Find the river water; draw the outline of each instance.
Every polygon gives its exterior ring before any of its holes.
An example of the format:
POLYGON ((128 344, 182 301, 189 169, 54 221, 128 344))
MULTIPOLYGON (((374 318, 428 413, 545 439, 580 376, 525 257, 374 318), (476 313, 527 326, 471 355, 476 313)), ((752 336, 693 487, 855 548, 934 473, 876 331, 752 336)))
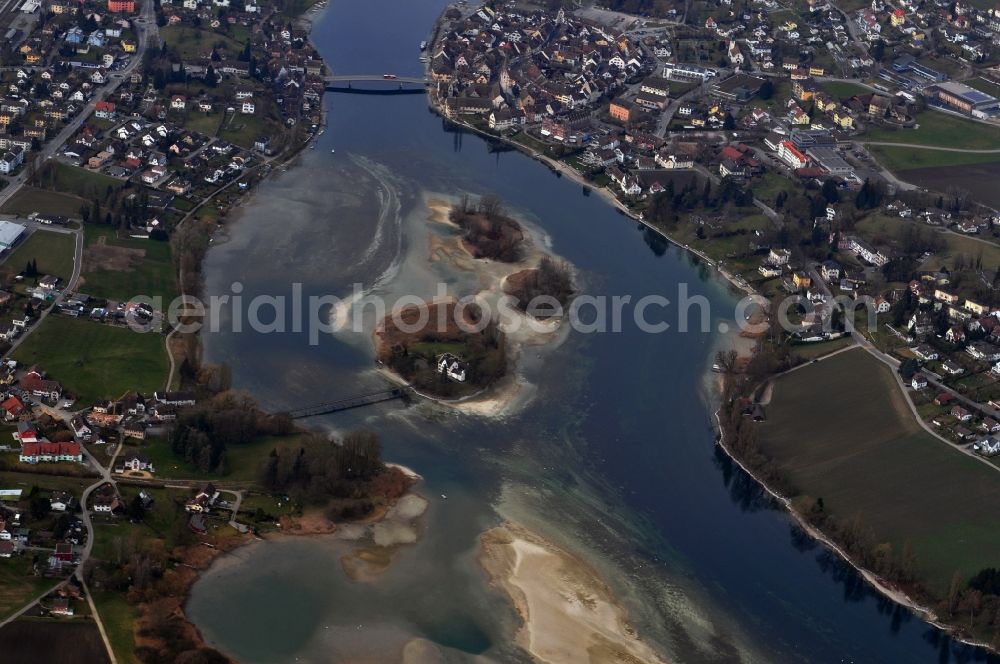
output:
MULTIPOLYGON (((584 292, 591 295, 662 295, 676 301, 679 283, 711 303, 711 331, 680 333, 669 309, 664 319, 675 324, 664 334, 643 333, 627 320, 620 334, 572 334, 551 348, 526 350, 519 359, 527 404, 500 418, 461 415, 429 405, 385 404, 309 421, 337 431, 365 425, 379 432, 387 459, 412 467, 425 478, 418 489, 430 502, 418 543, 401 549, 388 571, 369 584, 347 579, 337 559, 350 545, 330 538, 291 539, 245 546, 214 567, 194 586, 188 613, 209 642, 243 662, 398 661, 401 645, 416 637, 437 645, 448 661, 466 661, 480 654, 494 661, 520 661, 525 655, 510 644, 518 620, 505 596, 490 586, 476 559, 480 533, 509 518, 589 561, 621 600, 642 637, 674 661, 935 662, 986 660, 980 651, 960 645, 873 593, 851 569, 803 536, 788 517, 713 446, 710 386, 705 374, 719 341, 718 324, 731 318, 738 295, 690 256, 651 237, 594 195, 516 152, 496 152, 476 136, 449 130, 427 109, 423 96, 326 95, 329 124, 316 149, 261 186, 227 239, 208 253, 205 293, 255 295, 289 295, 295 283, 308 295, 348 295, 356 282, 373 294, 429 296, 438 280, 464 295, 475 282, 472 276, 427 265, 427 196, 494 193, 536 232, 537 240, 573 264, 584 292)), ((329 400, 383 388, 366 334, 323 335, 314 346, 305 332, 263 334, 228 330, 204 335, 207 359, 232 364, 235 387, 249 390, 269 409, 329 400)), ((336 73, 421 74, 417 48, 443 6, 440 0, 334 2, 314 27, 314 41, 336 73)))

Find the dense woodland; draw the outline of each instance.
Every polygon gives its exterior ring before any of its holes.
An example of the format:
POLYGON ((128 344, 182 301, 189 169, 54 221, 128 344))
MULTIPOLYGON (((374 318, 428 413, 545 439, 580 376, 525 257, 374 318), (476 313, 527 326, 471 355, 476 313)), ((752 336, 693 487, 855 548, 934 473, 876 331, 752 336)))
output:
MULTIPOLYGON (((458 397, 488 386, 505 375, 507 368, 507 353, 505 336, 495 321, 491 319, 478 333, 473 326, 463 330, 454 323, 454 305, 450 305, 446 320, 450 322, 446 329, 437 329, 432 326, 414 334, 406 334, 390 328, 393 324, 390 317, 386 319, 386 329, 383 333, 379 351, 379 360, 422 392, 444 397, 458 397), (437 359, 442 352, 451 352, 465 364, 467 377, 461 384, 437 372, 437 359)), ((477 305, 471 304, 464 309, 466 322, 474 326, 479 323, 483 314, 477 305)), ((432 312, 428 320, 436 320, 436 315, 432 312)))
POLYGON ((516 299, 516 306, 522 311, 528 311, 537 318, 545 318, 558 313, 540 299, 543 298, 553 298, 564 312, 574 293, 570 267, 566 262, 543 256, 537 268, 522 271, 508 278, 505 288, 505 292, 516 299))
POLYGON ((223 392, 204 403, 183 411, 171 433, 169 442, 174 453, 203 472, 212 472, 224 475, 229 471, 226 450, 228 445, 237 446, 247 444, 261 436, 269 435, 282 436, 293 432, 293 422, 287 414, 280 413, 272 415, 261 412, 255 402, 249 395, 233 392, 223 392))
POLYGON ((506 215, 500 200, 493 196, 483 196, 476 204, 472 203, 468 196, 463 196, 451 211, 448 219, 463 231, 463 238, 476 258, 484 258, 506 262, 516 262, 520 258, 524 235, 523 230, 518 222, 506 215))
POLYGON ((290 448, 272 450, 270 456, 262 465, 259 475, 261 484, 273 492, 286 493, 301 504, 326 506, 328 518, 334 521, 362 518, 370 514, 378 504, 394 500, 403 494, 411 483, 398 469, 387 467, 382 460, 380 443, 375 433, 365 430, 348 432, 340 441, 316 434, 303 437, 301 445, 290 448))

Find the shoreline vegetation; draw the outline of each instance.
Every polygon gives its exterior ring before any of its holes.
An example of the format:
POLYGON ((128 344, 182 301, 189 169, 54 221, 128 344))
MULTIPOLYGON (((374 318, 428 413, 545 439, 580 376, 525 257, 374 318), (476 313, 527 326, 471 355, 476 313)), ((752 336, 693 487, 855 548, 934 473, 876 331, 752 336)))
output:
MULTIPOLYGON (((742 338, 735 342, 733 349, 719 353, 716 364, 724 367, 716 383, 720 405, 715 415, 718 427, 717 440, 720 449, 784 507, 792 518, 816 541, 828 548, 856 570, 875 591, 911 611, 928 624, 949 634, 959 641, 994 652, 1000 652, 1000 633, 989 643, 977 637, 967 627, 953 620, 945 621, 937 612, 925 605, 927 598, 913 598, 897 582, 889 582, 866 566, 866 562, 834 535, 823 530, 818 522, 809 520, 794 502, 785 496, 772 462, 761 455, 755 444, 746 450, 727 439, 740 440, 733 423, 748 420, 737 406, 739 401, 734 396, 732 378, 738 376, 756 376, 755 389, 788 368, 789 357, 775 358, 776 339, 773 329, 748 346, 742 338)), ((487 141, 513 149, 543 164, 558 177, 565 177, 599 196, 622 214, 663 239, 703 261, 736 290, 751 296, 762 296, 755 288, 701 251, 673 237, 661 227, 635 213, 605 188, 590 182, 572 168, 529 146, 503 135, 491 132, 444 113, 433 96, 428 95, 429 108, 445 123, 480 136, 487 141)), ((946 604, 953 619, 959 602, 964 599, 964 610, 974 615, 981 607, 984 592, 967 586, 965 594, 957 576, 952 581, 946 604)), ((760 314, 772 324, 776 317, 768 310, 760 314)), ((990 570, 983 570, 978 577, 989 576, 990 570)), ((1000 582, 994 589, 1000 597, 1000 582)), ((801 357, 792 360, 804 361, 801 357)))
MULTIPOLYGON (((772 336, 765 337, 743 373, 728 372, 721 374, 719 403, 715 416, 718 429, 717 443, 722 451, 788 512, 793 521, 812 538, 833 552, 860 575, 873 590, 910 611, 930 625, 947 633, 959 642, 993 651, 1000 647, 1000 630, 993 629, 991 639, 982 638, 984 626, 1000 614, 1000 585, 993 582, 996 569, 983 568, 968 585, 957 570, 944 591, 932 589, 931 580, 921 573, 919 553, 908 539, 900 546, 875 531, 860 515, 832 514, 822 498, 803 494, 778 460, 765 454, 762 442, 765 435, 750 415, 755 404, 771 403, 778 382, 792 369, 806 371, 811 365, 789 365, 787 350, 772 336)), ((854 345, 836 350, 817 359, 825 360, 846 351, 864 353, 860 346, 854 345)), ((890 397, 904 399, 894 385, 888 388, 890 397)), ((942 454, 959 454, 953 450, 941 449, 942 454)), ((835 465, 829 464, 826 472, 836 472, 835 465)), ((876 365, 877 360, 863 356, 876 365)))

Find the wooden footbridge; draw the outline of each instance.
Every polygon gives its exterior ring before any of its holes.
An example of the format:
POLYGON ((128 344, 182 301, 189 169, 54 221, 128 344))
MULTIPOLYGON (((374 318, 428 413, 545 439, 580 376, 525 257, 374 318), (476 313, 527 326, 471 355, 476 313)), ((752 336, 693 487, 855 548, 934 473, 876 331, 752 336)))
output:
POLYGON ((412 389, 408 387, 397 387, 391 389, 347 398, 334 401, 319 403, 293 410, 287 412, 294 419, 299 419, 338 412, 398 399, 409 401, 412 395, 412 389))

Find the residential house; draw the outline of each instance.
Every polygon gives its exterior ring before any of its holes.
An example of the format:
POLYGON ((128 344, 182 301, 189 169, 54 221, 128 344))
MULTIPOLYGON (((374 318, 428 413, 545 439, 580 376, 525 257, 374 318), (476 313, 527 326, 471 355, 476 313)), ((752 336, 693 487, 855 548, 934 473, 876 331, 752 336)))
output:
POLYGON ((437 367, 438 373, 447 376, 448 378, 457 382, 465 382, 467 375, 467 370, 465 364, 457 357, 449 353, 444 353, 438 359, 437 367))
POLYGON ((972 420, 973 416, 971 412, 960 406, 954 406, 950 411, 952 416, 956 419, 961 422, 968 422, 972 420))
POLYGON ((198 489, 192 497, 186 501, 185 506, 186 511, 194 513, 204 513, 209 511, 215 503, 219 496, 219 492, 212 483, 208 483, 202 488, 198 489))
POLYGON ((38 442, 23 443, 19 458, 22 463, 36 464, 42 462, 75 462, 79 463, 83 460, 80 444, 76 442, 53 442, 43 439, 38 442))

